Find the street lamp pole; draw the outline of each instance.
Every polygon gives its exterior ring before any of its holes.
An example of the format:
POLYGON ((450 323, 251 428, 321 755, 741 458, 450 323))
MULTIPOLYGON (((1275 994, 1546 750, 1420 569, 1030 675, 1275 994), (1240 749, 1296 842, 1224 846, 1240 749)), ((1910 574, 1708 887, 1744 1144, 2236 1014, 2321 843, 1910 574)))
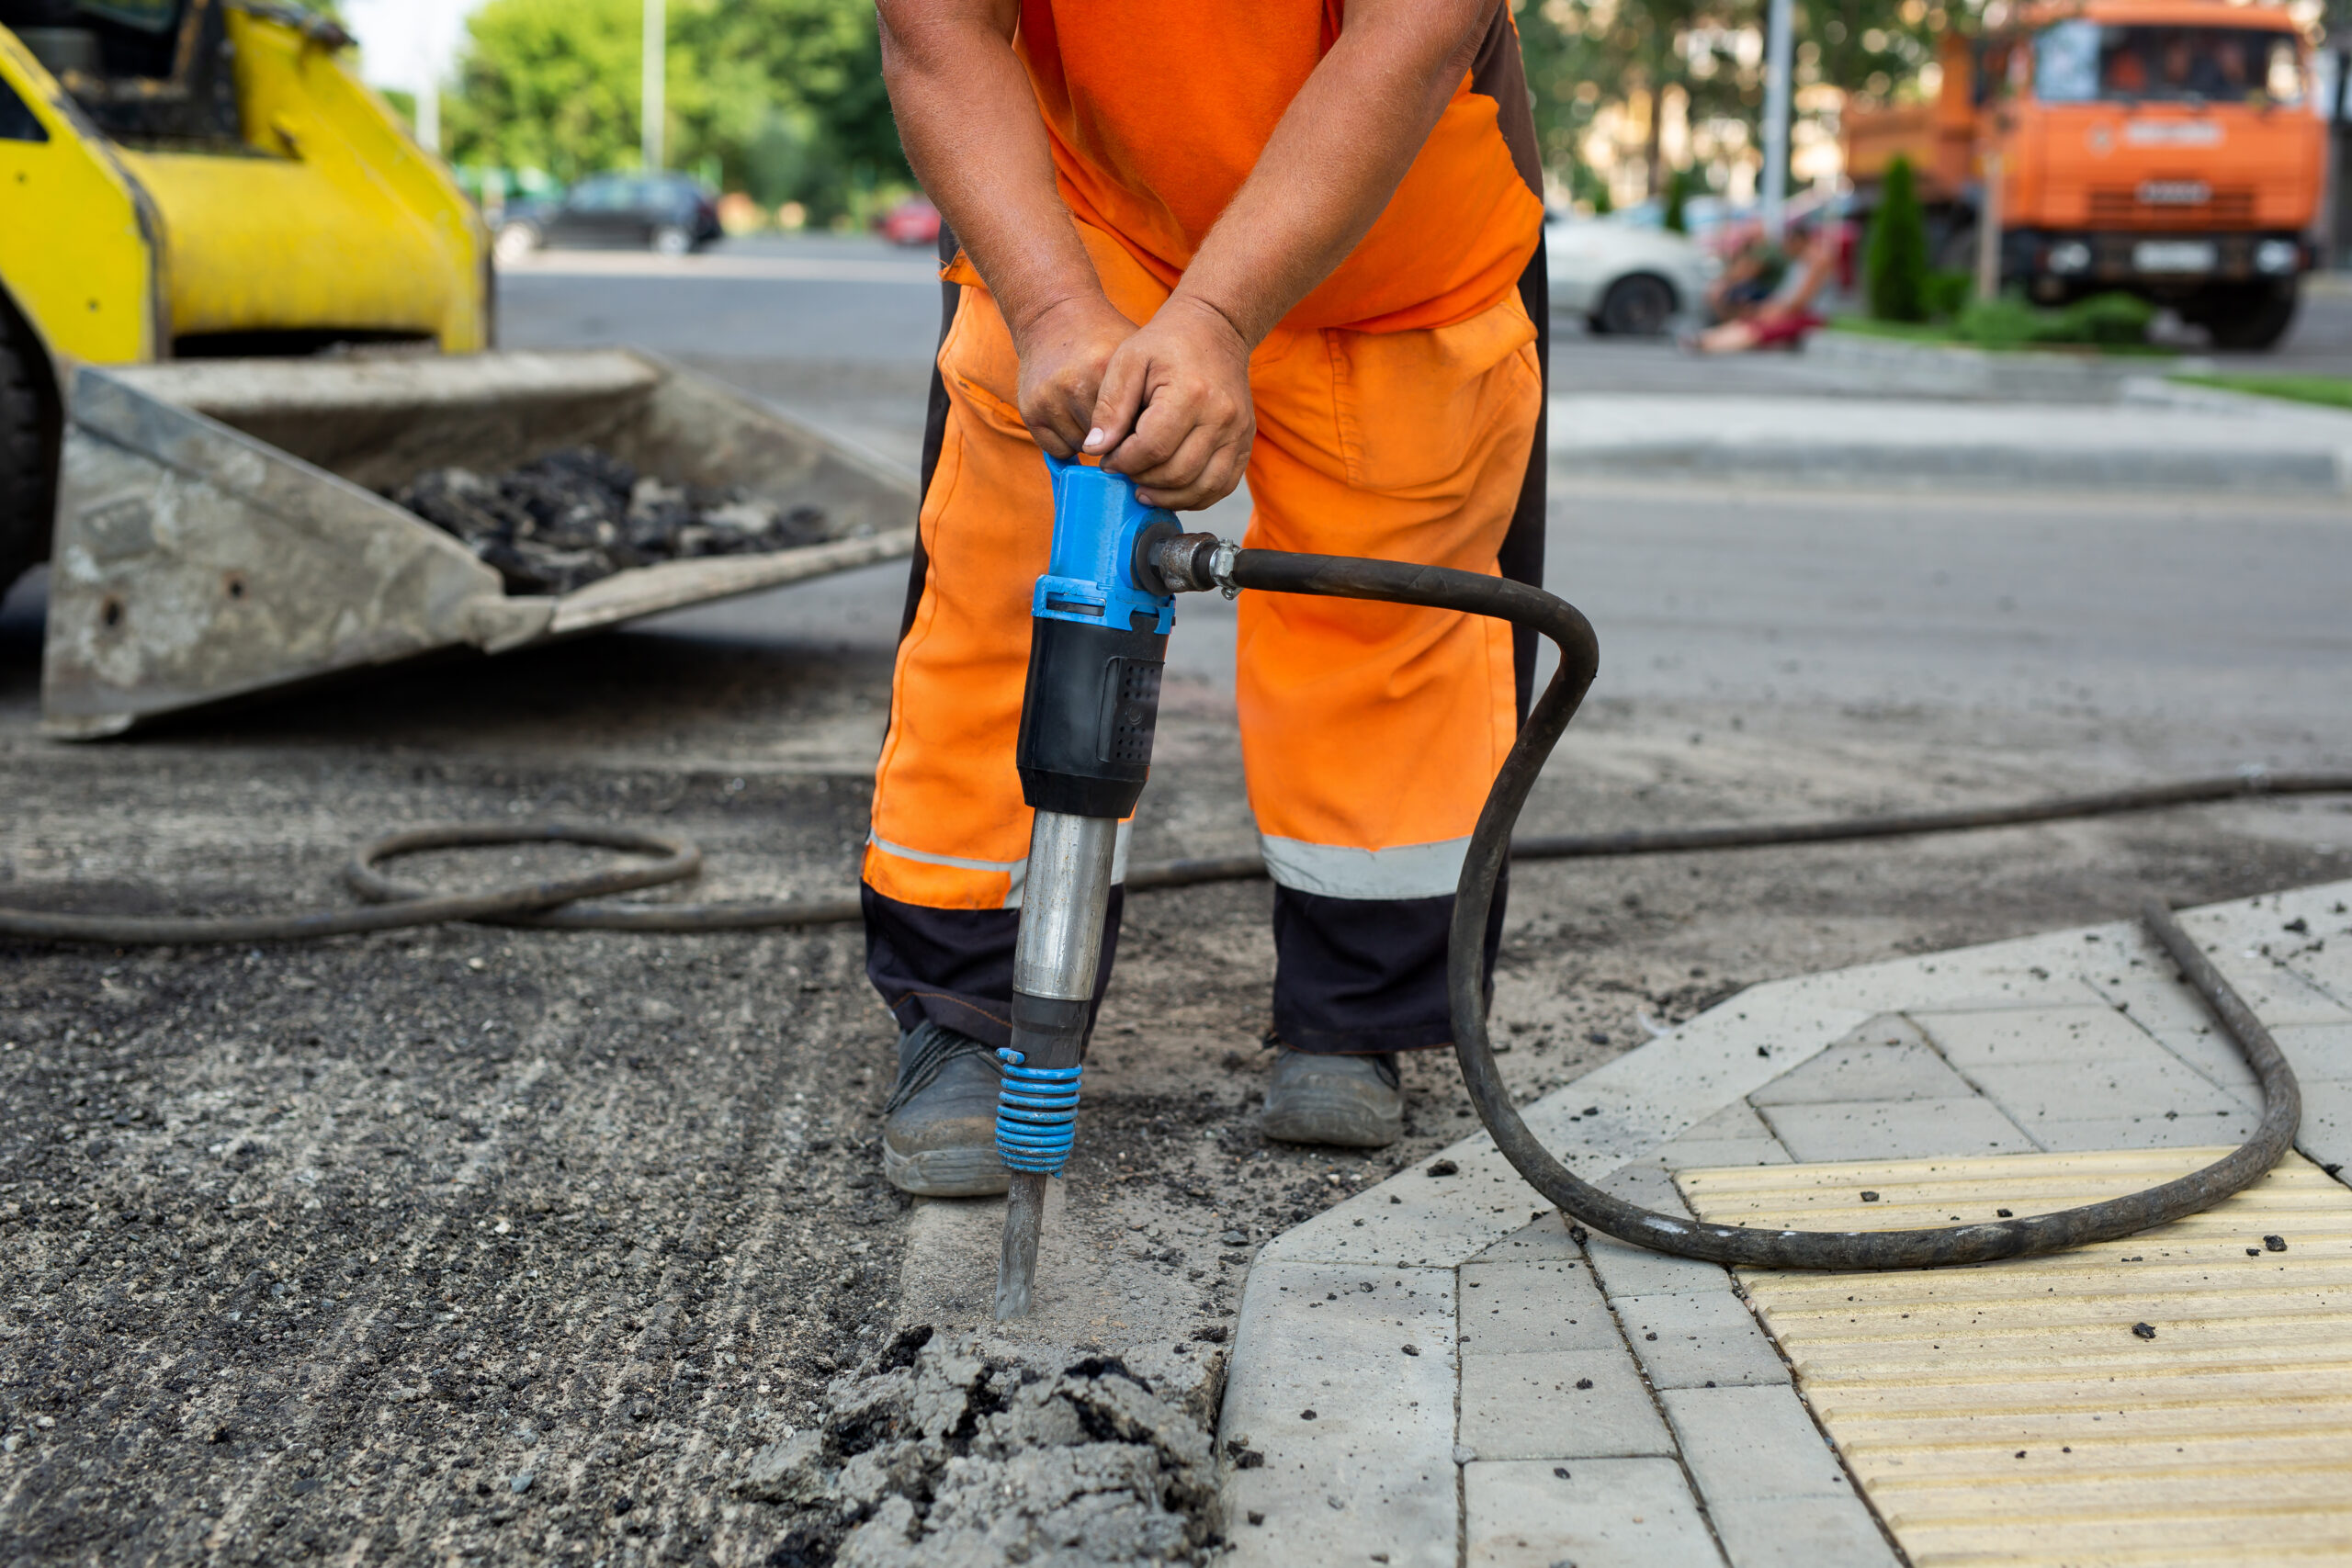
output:
POLYGON ((1778 241, 1783 233, 1788 185, 1792 43, 1792 0, 1770 0, 1768 23, 1766 87, 1762 132, 1763 169, 1762 218, 1767 237, 1778 241))
POLYGON ((648 173, 659 173, 663 167, 664 151, 666 27, 665 0, 643 0, 643 28, 641 99, 641 160, 648 173))

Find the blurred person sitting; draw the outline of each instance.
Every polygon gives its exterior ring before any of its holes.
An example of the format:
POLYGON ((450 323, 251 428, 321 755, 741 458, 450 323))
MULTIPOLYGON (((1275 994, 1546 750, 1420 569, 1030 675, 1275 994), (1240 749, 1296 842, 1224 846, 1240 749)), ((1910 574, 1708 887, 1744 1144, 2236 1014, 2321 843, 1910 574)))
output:
POLYGON ((1813 310, 1815 299, 1837 274, 1840 243, 1835 225, 1821 223, 1798 232, 1794 261, 1783 255, 1775 286, 1760 299, 1734 304, 1717 324, 1686 341, 1686 346, 1703 354, 1736 354, 1766 348, 1796 347, 1826 320, 1813 310))

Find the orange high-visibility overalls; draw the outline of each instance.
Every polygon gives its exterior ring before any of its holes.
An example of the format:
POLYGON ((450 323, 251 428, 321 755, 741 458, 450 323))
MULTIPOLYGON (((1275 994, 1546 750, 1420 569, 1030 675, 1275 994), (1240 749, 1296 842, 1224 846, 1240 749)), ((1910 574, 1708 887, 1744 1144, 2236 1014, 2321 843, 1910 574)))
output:
MULTIPOLYGON (((1348 259, 1284 319, 1250 358, 1258 429, 1248 471, 1250 547, 1391 558, 1537 581, 1542 561, 1544 353, 1541 179, 1515 28, 1499 3, 1482 50, 1386 209, 1348 259)), ((1498 622, 1411 607, 1252 594, 1239 602, 1238 703, 1250 796, 1276 893, 1274 1032, 1300 1051, 1381 1052, 1447 1043, 1443 980, 1447 922, 1468 833, 1524 707, 1533 653, 1498 622)), ((1031 588, 1046 558, 1052 508, 1046 470, 1017 410, 1018 363, 1007 328, 978 273, 956 253, 944 268, 949 313, 934 375, 919 543, 864 865, 869 974, 904 1028, 931 1019, 996 1046, 1007 1043, 1012 956, 1031 823, 1012 761, 1028 651, 1031 588)), ((1017 39, 1050 138, 1059 188, 1112 304, 1141 322, 1163 302, 1339 28, 1339 0, 1023 0, 1017 39)), ((1118 915, 1116 889, 1102 972, 1107 981, 1118 915)))

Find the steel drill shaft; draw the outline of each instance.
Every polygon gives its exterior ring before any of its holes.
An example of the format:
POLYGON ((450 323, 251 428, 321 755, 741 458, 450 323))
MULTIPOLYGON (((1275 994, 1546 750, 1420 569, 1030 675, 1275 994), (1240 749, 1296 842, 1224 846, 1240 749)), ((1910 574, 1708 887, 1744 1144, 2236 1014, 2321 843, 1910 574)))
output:
POLYGON ((1046 1191, 1050 1178, 1042 1173, 1017 1171, 1012 1174, 995 1303, 995 1319, 1001 1321, 1024 1316, 1032 1311, 1032 1292, 1046 1191))
MULTIPOLYGON (((1041 810, 1035 816, 1015 954, 1012 1047, 1030 1068, 1074 1068, 1080 1065, 1098 969, 1116 846, 1117 821, 1041 810)), ((997 1320, 1025 1315, 1030 1310, 1049 1173, 1015 1168, 1011 1180, 996 1300, 997 1320)))

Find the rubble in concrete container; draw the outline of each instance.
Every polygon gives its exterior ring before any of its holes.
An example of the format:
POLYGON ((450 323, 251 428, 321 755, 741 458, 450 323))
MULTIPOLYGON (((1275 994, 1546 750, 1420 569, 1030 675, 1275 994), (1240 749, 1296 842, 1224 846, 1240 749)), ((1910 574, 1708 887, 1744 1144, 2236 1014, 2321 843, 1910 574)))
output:
POLYGON ((740 491, 666 482, 592 446, 561 449, 512 470, 488 476, 455 467, 424 471, 390 499, 450 534, 500 572, 509 593, 562 594, 627 569, 679 559, 774 551, 820 541, 827 536, 825 513, 812 506, 780 507, 740 491))
POLYGON ((734 1480, 738 1495, 775 1506, 777 1548, 769 1562, 855 1568, 1038 1568, 1201 1562, 1216 1546, 1216 1474, 1209 1432, 1222 1384, 1222 1350, 1204 1345, 1079 1359, 1052 1373, 974 1340, 952 1347, 922 1326, 901 1333, 864 1373, 842 1375, 828 1389, 823 1423, 750 1452, 734 1480))

